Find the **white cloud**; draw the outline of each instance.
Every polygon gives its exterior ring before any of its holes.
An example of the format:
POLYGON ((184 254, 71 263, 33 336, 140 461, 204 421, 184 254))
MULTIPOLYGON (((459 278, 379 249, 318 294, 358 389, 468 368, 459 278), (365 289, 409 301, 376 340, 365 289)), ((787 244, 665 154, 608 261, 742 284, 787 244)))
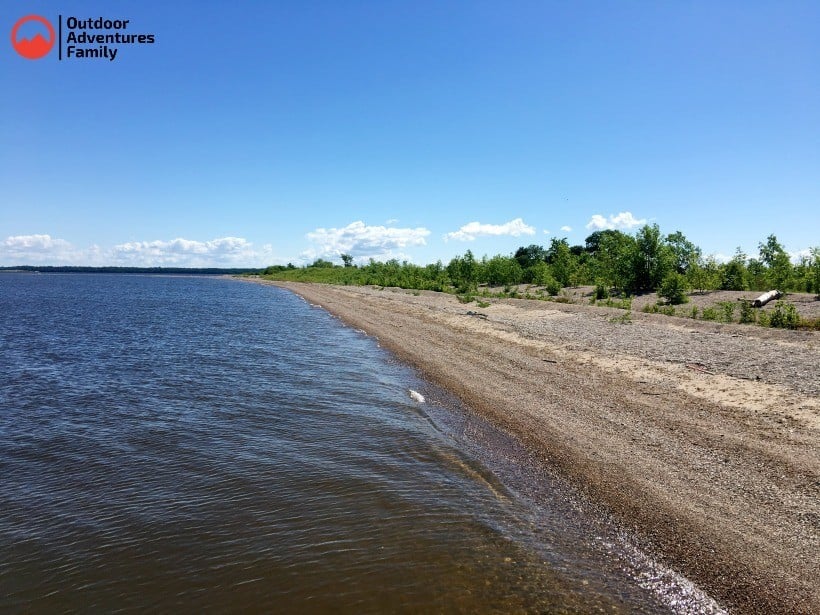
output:
POLYGON ((54 238, 47 234, 36 234, 32 235, 20 235, 7 237, 0 245, 0 264, 7 265, 65 264, 73 263, 78 257, 84 256, 69 242, 59 238, 54 238))
POLYGON ((789 254, 791 262, 796 265, 801 263, 801 261, 805 259, 808 260, 812 259, 813 253, 811 248, 803 248, 805 249, 798 250, 794 252, 790 252, 789 254))
POLYGON ((706 258, 711 258, 715 260, 718 264, 723 264, 727 263, 731 261, 733 257, 731 255, 727 255, 722 253, 713 253, 706 258))
POLYGON ((361 261, 370 258, 381 260, 396 258, 406 258, 405 254, 397 251, 412 247, 426 245, 426 237, 430 235, 430 231, 424 227, 410 228, 401 228, 381 226, 369 226, 360 220, 341 228, 318 228, 307 234, 307 238, 316 246, 302 253, 303 258, 309 260, 317 258, 335 258, 346 253, 361 261))
POLYGON ((0 265, 16 265, 137 266, 204 267, 253 267, 269 265, 277 260, 274 256, 272 246, 268 244, 257 250, 245 238, 225 237, 203 242, 181 238, 170 240, 137 241, 120 244, 106 250, 94 244, 86 248, 77 248, 68 241, 46 235, 9 236, 0 246, 0 265))
POLYGON ((547 235, 551 234, 551 231, 547 229, 543 229, 543 234, 547 235))
MULTIPOLYGON (((796 251, 788 252, 788 255, 792 264, 796 265, 800 264, 803 259, 811 259, 813 254, 811 248, 806 248, 796 251)), ((736 254, 727 255, 723 253, 718 252, 708 255, 708 257, 713 258, 717 263, 724 264, 729 262, 735 258, 736 254)), ((752 258, 758 258, 758 255, 752 255, 752 258)))
POLYGON ((485 236, 510 236, 517 237, 523 235, 535 235, 535 229, 529 225, 525 224, 521 218, 520 217, 500 225, 487 224, 482 224, 478 222, 471 222, 463 226, 457 231, 448 233, 444 236, 445 240, 454 239, 461 241, 472 241, 478 237, 485 236))
POLYGON ((3 242, 3 247, 9 250, 32 251, 48 251, 57 248, 63 248, 71 245, 66 241, 61 239, 53 238, 49 234, 26 235, 10 236, 3 242))
POLYGON ((565 225, 560 228, 561 231, 566 232, 570 232, 572 231, 572 227, 565 225))
POLYGON ((115 245, 111 255, 115 263, 137 266, 220 267, 261 265, 259 252, 253 249, 253 244, 243 238, 233 237, 224 237, 205 242, 180 238, 170 240, 138 241, 115 245))
POLYGON ((635 227, 642 226, 647 223, 647 219, 636 219, 631 212, 621 212, 616 215, 610 215, 608 219, 599 214, 594 214, 586 226, 587 229, 594 230, 616 229, 621 230, 631 229, 635 227))

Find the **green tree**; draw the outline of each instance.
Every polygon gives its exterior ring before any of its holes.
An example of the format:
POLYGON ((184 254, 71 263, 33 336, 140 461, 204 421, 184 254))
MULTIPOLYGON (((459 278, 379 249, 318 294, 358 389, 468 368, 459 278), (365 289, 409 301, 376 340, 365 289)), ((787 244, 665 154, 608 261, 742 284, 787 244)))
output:
POLYGON ((570 285, 572 275, 577 262, 571 253, 567 240, 565 238, 561 239, 553 238, 547 251, 546 256, 546 260, 550 267, 554 278, 560 283, 562 287, 566 287, 570 285))
POLYGON ((519 247, 516 251, 514 255, 515 260, 518 262, 522 269, 526 269, 531 267, 540 261, 545 261, 547 252, 543 247, 532 243, 530 246, 524 247, 519 247))
POLYGON ((666 300, 668 304, 675 305, 684 303, 688 300, 686 294, 687 290, 687 285, 685 276, 675 271, 671 271, 664 279, 658 291, 658 295, 666 300))
POLYGON ((782 245, 777 241, 776 236, 772 234, 767 238, 766 243, 759 243, 759 251, 760 259, 768 269, 768 279, 773 287, 781 289, 785 289, 788 285, 792 272, 792 266, 788 255, 782 245))
POLYGON ((720 284, 720 268, 714 256, 710 256, 705 259, 701 258, 691 265, 687 274, 687 279, 690 286, 700 293, 717 289, 720 284))
POLYGON ((746 254, 738 247, 734 257, 721 268, 720 290, 732 290, 739 291, 747 289, 746 278, 746 254))
POLYGON ((658 224, 644 226, 637 232, 635 240, 635 248, 632 254, 632 275, 631 286, 633 290, 640 291, 653 290, 658 288, 663 280, 673 267, 673 255, 671 249, 663 242, 658 224))
MULTIPOLYGON (((591 268, 594 276, 603 281, 609 287, 613 287, 620 290, 626 290, 632 277, 632 254, 635 249, 635 239, 631 236, 615 230, 595 232, 590 237, 595 236, 595 249, 591 263, 591 268)), ((589 246, 589 237, 587 241, 589 246)))
POLYGON ((701 257, 701 250, 693 243, 686 239, 683 233, 677 231, 667 236, 666 241, 672 251, 673 257, 673 264, 675 271, 681 274, 686 274, 689 270, 701 257))
POLYGON ((341 254, 341 258, 345 267, 352 267, 353 265, 353 257, 349 254, 344 253, 346 254, 341 254))
POLYGON ((609 229, 604 230, 595 231, 588 236, 585 240, 585 245, 584 249, 587 253, 596 254, 602 248, 605 241, 610 241, 614 238, 626 237, 626 235, 619 230, 609 229))
POLYGON ((812 254, 810 268, 810 278, 812 282, 814 292, 817 294, 818 298, 820 298, 820 247, 814 247, 811 251, 812 254))
POLYGON ((551 273, 550 267, 543 261, 535 263, 530 269, 531 275, 531 282, 540 286, 544 286, 549 281, 554 280, 551 273))
POLYGON ((478 264, 475 260, 473 253, 469 250, 461 257, 456 257, 451 260, 447 267, 447 272, 454 286, 461 292, 467 292, 476 288, 478 276, 478 264))
POLYGON ((487 283, 494 286, 505 285, 516 285, 521 283, 523 276, 523 269, 517 260, 513 257, 506 257, 498 255, 486 262, 485 269, 485 274, 487 283))

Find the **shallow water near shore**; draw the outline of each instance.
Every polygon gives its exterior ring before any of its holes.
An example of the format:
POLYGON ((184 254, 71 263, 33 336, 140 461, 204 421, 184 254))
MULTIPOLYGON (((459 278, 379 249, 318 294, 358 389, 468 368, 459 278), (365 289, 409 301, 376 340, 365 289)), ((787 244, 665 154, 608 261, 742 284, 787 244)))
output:
POLYGON ((0 277, 0 544, 0 611, 200 611, 377 613, 658 612, 708 610, 709 602, 687 594, 691 588, 644 563, 573 504, 571 493, 503 435, 473 417, 448 394, 424 382, 372 340, 285 290, 218 278, 145 276, 8 274, 0 277), (424 394, 424 404, 410 398, 410 389, 424 394))

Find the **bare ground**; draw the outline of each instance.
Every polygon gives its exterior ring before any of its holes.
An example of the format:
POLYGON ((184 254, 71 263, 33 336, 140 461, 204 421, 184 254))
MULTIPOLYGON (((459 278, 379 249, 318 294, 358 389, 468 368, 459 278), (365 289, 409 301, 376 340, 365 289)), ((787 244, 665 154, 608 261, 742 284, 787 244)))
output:
POLYGON ((283 283, 278 283, 372 335, 432 381, 454 392, 471 408, 514 435, 542 459, 578 485, 599 508, 633 531, 646 551, 698 583, 724 606, 737 613, 820 613, 820 336, 817 332, 772 330, 635 313, 625 320, 623 310, 522 300, 492 300, 488 307, 460 303, 451 295, 403 290, 283 283))

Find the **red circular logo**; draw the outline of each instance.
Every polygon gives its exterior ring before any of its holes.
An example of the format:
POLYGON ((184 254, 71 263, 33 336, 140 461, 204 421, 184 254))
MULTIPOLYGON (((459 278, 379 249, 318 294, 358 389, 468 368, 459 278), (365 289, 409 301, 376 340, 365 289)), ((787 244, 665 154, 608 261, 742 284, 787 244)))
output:
POLYGON ((28 15, 18 20, 13 27, 11 34, 11 39, 14 49, 22 56, 28 59, 39 59, 47 55, 54 45, 56 37, 54 29, 50 22, 43 17, 36 15, 28 15), (20 27, 31 21, 36 21, 42 23, 48 29, 49 39, 47 40, 39 33, 35 34, 31 39, 23 38, 18 41, 17 34, 20 27))

